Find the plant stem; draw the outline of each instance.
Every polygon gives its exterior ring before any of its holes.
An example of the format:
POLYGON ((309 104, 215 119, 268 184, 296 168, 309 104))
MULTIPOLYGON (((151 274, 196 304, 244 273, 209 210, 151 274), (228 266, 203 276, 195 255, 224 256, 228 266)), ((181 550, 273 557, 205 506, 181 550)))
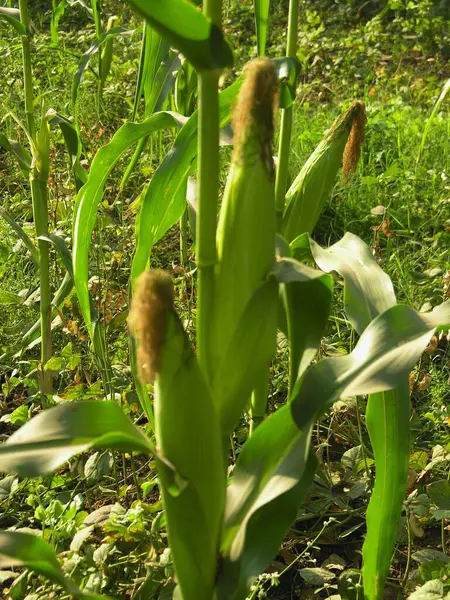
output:
MULTIPOLYGON (((40 381, 39 388, 41 393, 47 395, 52 393, 52 373, 49 371, 45 371, 45 366, 52 356, 51 321, 51 301, 50 278, 50 268, 49 243, 38 238, 39 260, 40 292, 40 300, 41 346, 41 362, 40 381)), ((33 216, 36 234, 37 237, 44 236, 48 236, 48 195, 47 180, 38 180, 39 174, 34 174, 32 169, 31 180, 31 187, 33 210, 33 216)))
MULTIPOLYGON (((197 324, 197 345, 200 364, 208 380, 210 372, 208 356, 208 338, 211 320, 210 315, 212 309, 214 289, 214 269, 216 262, 216 235, 219 186, 219 111, 218 90, 219 72, 212 70, 199 71, 198 78, 199 108, 198 167, 198 212, 196 237, 197 243, 198 289, 197 324)), ((205 0, 203 11, 216 25, 221 26, 222 0, 205 0)))
POLYGON ((30 137, 34 140, 36 136, 36 131, 34 118, 33 99, 33 84, 31 64, 30 38, 29 31, 29 26, 30 24, 28 6, 27 0, 19 0, 20 19, 22 23, 27 29, 27 35, 21 37, 22 47, 24 86, 24 97, 28 128, 30 137))
MULTIPOLYGON (((93 18, 95 26, 96 36, 97 41, 99 41, 102 34, 102 26, 98 6, 98 0, 91 0, 91 5, 93 18)), ((101 79, 102 65, 101 49, 99 48, 97 53, 98 57, 98 79, 97 94, 98 110, 100 110, 100 106, 102 98, 102 83, 101 79)))
MULTIPOLYGON (((286 190, 288 177, 289 157, 293 116, 293 105, 282 110, 280 129, 280 133, 277 174, 276 174, 275 197, 278 227, 280 230, 284 211, 286 190)), ((289 9, 287 42, 286 57, 296 58, 297 45, 299 4, 299 0, 290 0, 289 9)))
MULTIPOLYGON (((39 389, 42 394, 50 394, 52 390, 52 374, 44 370, 45 365, 52 356, 51 329, 51 302, 49 265, 49 243, 38 238, 48 235, 48 200, 47 175, 39 173, 39 169, 35 163, 30 173, 30 179, 34 222, 39 252, 40 299, 41 351, 41 359, 39 383, 39 389)), ((27 0, 19 0, 20 20, 27 29, 27 35, 21 37, 22 46, 25 112, 27 116, 28 132, 36 147, 32 148, 34 159, 41 158, 37 155, 40 151, 37 147, 36 127, 34 117, 33 85, 29 28, 30 23, 27 0)), ((40 164, 40 160, 32 162, 40 164)))

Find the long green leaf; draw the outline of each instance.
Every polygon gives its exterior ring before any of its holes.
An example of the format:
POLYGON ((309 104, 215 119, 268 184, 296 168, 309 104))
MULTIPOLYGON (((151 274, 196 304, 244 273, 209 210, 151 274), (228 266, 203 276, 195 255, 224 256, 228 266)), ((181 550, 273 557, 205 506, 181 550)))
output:
MULTIPOLYGON (((366 414, 368 430, 375 456, 376 467, 375 484, 367 513, 367 534, 363 547, 363 575, 365 596, 370 600, 379 600, 382 596, 396 540, 407 481, 410 442, 409 421, 409 382, 406 376, 394 389, 370 395, 366 414)), ((393 287, 389 277, 383 272, 367 246, 358 237, 347 233, 342 240, 328 249, 322 249, 317 244, 311 243, 314 259, 326 271, 336 270, 344 279, 344 297, 346 312, 357 332, 361 334, 373 318, 396 303, 393 287)))
POLYGON ((27 36, 27 29, 20 20, 20 13, 18 9, 11 8, 0 6, 0 18, 8 22, 15 30, 20 36, 27 36))
POLYGON ((65 575, 59 564, 54 550, 42 539, 37 535, 25 532, 7 531, 0 531, 0 569, 15 567, 25 567, 49 579, 53 582, 59 584, 67 593, 76 598, 82 598, 85 600, 107 600, 109 599, 105 596, 83 592, 69 579, 65 575))
POLYGON ((80 159, 82 151, 82 143, 78 132, 74 124, 62 115, 55 112, 50 120, 50 124, 59 126, 63 136, 70 159, 71 166, 75 182, 76 191, 78 191, 87 180, 87 174, 83 167, 81 166, 80 159))
POLYGON ((427 121, 422 137, 417 157, 416 166, 418 166, 420 162, 423 151, 429 132, 430 128, 435 116, 440 108, 447 94, 450 90, 450 77, 444 85, 440 94, 434 105, 433 109, 429 118, 427 121))
POLYGON ((292 411, 297 424, 301 427, 317 413, 317 405, 322 406, 325 411, 337 398, 385 391, 396 388, 408 374, 421 355, 435 330, 450 325, 450 299, 428 313, 419 313, 409 306, 397 305, 390 308, 374 319, 364 331, 352 353, 345 356, 327 358, 310 367, 302 378, 298 380, 293 392, 292 411))
POLYGON ((69 250, 65 241, 62 237, 55 234, 50 234, 47 236, 39 236, 38 240, 39 239, 46 241, 54 245, 60 255, 62 261, 68 273, 72 280, 74 280, 73 267, 72 262, 72 258, 69 250))
POLYGON ((6 150, 12 153, 20 167, 24 176, 28 177, 31 169, 31 156, 27 149, 21 144, 15 140, 9 139, 4 135, 0 133, 0 146, 6 150))
POLYGON ((256 27, 257 47, 259 57, 260 56, 264 56, 266 47, 268 24, 270 4, 270 0, 254 0, 255 23, 256 27))
MULTIPOLYGON (((302 474, 295 485, 287 491, 280 494, 266 503, 261 503, 260 507, 251 514, 237 535, 231 551, 225 555, 217 584, 217 594, 218 600, 244 600, 255 578, 266 569, 282 544, 286 532, 295 520, 299 507, 305 498, 312 484, 317 462, 313 453, 310 451, 302 474)), ((270 432, 266 430, 262 441, 267 447, 272 447, 272 440, 269 436, 270 432)), ((292 455, 294 464, 298 458, 298 448, 292 455)), ((258 457, 254 455, 253 465, 258 465, 258 457)), ((257 475, 257 471, 252 471, 250 467, 249 476, 257 475)), ((280 468, 279 474, 284 477, 287 473, 280 468)), ((252 451, 258 451, 255 445, 252 451)), ((268 487, 276 480, 269 482, 268 487)), ((303 455, 300 460, 303 465, 303 455)))
POLYGON ((38 250, 30 238, 19 224, 0 206, 0 215, 9 225, 21 240, 29 251, 32 259, 36 267, 39 269, 39 254, 38 250))
POLYGON ((23 477, 34 477, 52 472, 76 454, 95 448, 111 448, 129 452, 153 453, 154 449, 150 442, 140 430, 132 424, 115 402, 105 401, 84 401, 73 403, 68 403, 43 411, 18 430, 4 443, 0 445, 0 471, 16 473, 23 477))
POLYGON ((369 395, 366 413, 366 422, 374 453, 376 468, 375 483, 366 516, 367 532, 363 547, 363 573, 364 595, 367 600, 381 600, 389 570, 392 555, 397 539, 400 518, 407 485, 410 445, 410 395, 408 378, 404 376, 404 381, 396 389, 369 395))
POLYGON ((148 2, 148 0, 125 0, 133 9, 142 16, 162 35, 176 48, 198 69, 223 68, 232 66, 233 60, 231 49, 226 42, 220 29, 215 25, 192 4, 185 0, 158 0, 158 2, 148 2))
POLYGON ((59 36, 58 31, 58 27, 60 19, 62 18, 65 12, 67 5, 67 0, 60 0, 52 12, 52 16, 50 26, 52 43, 56 45, 58 44, 58 40, 59 36))
POLYGON ((64 574, 53 550, 46 542, 36 535, 28 533, 22 532, 0 531, 0 568, 24 566, 46 577, 52 581, 57 583, 65 589, 67 593, 78 596, 79 590, 64 574))
POLYGON ((314 422, 334 401, 341 397, 389 390, 399 385, 407 375, 427 344, 435 328, 450 323, 450 300, 428 314, 421 314, 406 306, 394 306, 379 316, 366 328, 354 350, 350 355, 325 359, 310 367, 298 381, 293 391, 291 402, 280 409, 266 419, 249 439, 241 452, 228 493, 222 552, 234 563, 243 555, 246 525, 253 514, 260 508, 296 486, 305 473, 306 459, 309 453, 311 429, 314 422))
POLYGON ((82 313, 89 331, 92 335, 92 320, 89 300, 88 283, 88 257, 91 235, 95 224, 98 205, 101 199, 108 176, 122 155, 141 138, 146 136, 155 131, 176 126, 183 123, 183 118, 175 113, 163 112, 154 115, 139 124, 127 123, 120 128, 109 143, 101 148, 94 157, 88 179, 77 196, 74 214, 73 254, 75 283, 82 313))

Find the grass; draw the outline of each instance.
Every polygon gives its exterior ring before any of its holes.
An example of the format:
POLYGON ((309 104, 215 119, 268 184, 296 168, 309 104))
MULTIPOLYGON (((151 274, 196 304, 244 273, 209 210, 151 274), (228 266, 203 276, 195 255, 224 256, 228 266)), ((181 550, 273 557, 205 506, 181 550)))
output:
MULTIPOLYGON (((444 294, 443 278, 450 268, 450 125, 447 100, 434 121, 419 166, 416 157, 426 121, 444 81, 445 39, 437 46, 438 24, 418 9, 402 19, 394 14, 389 23, 391 37, 383 36, 376 22, 368 26, 348 18, 345 32, 337 18, 311 1, 302 5, 300 51, 303 70, 294 120, 291 177, 295 175, 334 119, 355 96, 367 102, 368 121, 366 139, 358 171, 346 188, 339 182, 314 234, 323 245, 336 241, 349 230, 371 244, 378 259, 393 280, 399 301, 419 308, 439 304, 444 294), (400 34, 401 25, 415 38, 408 44, 400 34), (381 204, 387 211, 382 215, 370 212, 381 204), (431 40, 421 37, 421 30, 432 31, 431 40)), ((20 526, 41 529, 61 554, 65 569, 91 590, 131 599, 151 572, 154 580, 135 598, 169 597, 172 573, 160 500, 154 484, 154 465, 145 461, 133 461, 109 454, 80 458, 54 476, 36 480, 0 480, 0 527, 20 526), (89 539, 72 541, 84 518, 99 510, 89 539)), ((359 577, 350 570, 359 568, 365 509, 371 482, 371 453, 364 425, 364 398, 338 403, 327 417, 317 424, 315 438, 320 467, 313 489, 283 547, 269 571, 283 574, 262 579, 253 595, 266 590, 270 597, 283 599, 316 592, 322 597, 354 590, 359 577), (324 564, 329 574, 313 571, 324 564)), ((427 578, 411 555, 424 546, 446 553, 449 513, 437 519, 434 484, 448 478, 450 353, 444 336, 425 353, 412 380, 412 446, 410 496, 390 580, 392 595, 410 576, 427 578), (418 528, 408 544, 406 515, 418 528)), ((172 140, 170 134, 154 141, 141 160, 142 169, 131 178, 122 196, 116 197, 121 171, 119 166, 107 187, 99 216, 91 270, 99 279, 96 298, 101 311, 109 318, 108 350, 113 366, 117 399, 134 420, 145 426, 131 381, 124 324, 127 307, 124 301, 134 238, 132 205, 142 182, 148 179, 172 140)), ((130 114, 136 78, 140 40, 137 32, 129 38, 116 39, 112 73, 104 89, 105 110, 95 108, 96 81, 88 70, 79 95, 80 119, 86 164, 130 114)), ((95 38, 95 29, 76 5, 61 22, 63 55, 49 46, 48 13, 37 10, 34 61, 37 113, 45 106, 64 112, 70 95, 71 78, 81 56, 95 38)), ((62 360, 56 399, 102 398, 100 378, 87 343, 77 303, 72 294, 63 308, 64 325, 55 330, 55 355, 62 360)), ((36 389, 34 370, 39 356, 37 347, 1 365, 0 436, 6 437, 29 417, 36 389)), ((24 248, 0 221, 0 290, 17 293, 38 288, 38 277, 24 248)), ((51 229, 69 239, 74 192, 67 178, 67 161, 62 141, 55 133, 50 196, 51 229)), ((0 203, 31 233, 31 204, 28 185, 8 156, 0 155, 0 203)), ((173 271, 178 305, 187 320, 192 319, 192 273, 179 265, 178 233, 174 230, 154 249, 153 264, 173 271)), ((0 114, 21 110, 20 46, 0 24, 1 86, 10 91, 0 99, 0 114)), ((14 349, 18 335, 38 318, 37 304, 0 306, 0 346, 3 351, 14 349)), ((325 355, 350 351, 356 341, 344 316, 341 293, 338 285, 335 307, 321 351, 325 355)), ((225 25, 240 44, 238 70, 252 52, 248 32, 252 30, 249 2, 231 6, 225 25)), ((12 579, 0 580, 3 597, 50 598, 51 585, 27 573, 12 584, 12 579)), ((281 347, 271 369, 270 392, 273 405, 282 404, 286 395, 286 353, 281 347)), ((269 53, 281 54, 285 17, 280 2, 269 37, 269 53)), ((131 15, 112 0, 106 7, 108 14, 121 14, 127 24, 131 15)), ((237 453, 247 428, 243 422, 234 435, 234 449, 237 453)), ((51 253, 53 275, 62 272, 58 257, 51 253)), ((21 137, 7 119, 1 128, 7 133, 21 137)))

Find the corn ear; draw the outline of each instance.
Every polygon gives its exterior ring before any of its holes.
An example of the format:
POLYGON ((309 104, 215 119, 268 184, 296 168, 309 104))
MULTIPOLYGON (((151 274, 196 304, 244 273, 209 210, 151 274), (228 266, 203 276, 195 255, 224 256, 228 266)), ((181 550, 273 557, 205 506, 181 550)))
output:
POLYGON ((138 279, 129 319, 129 325, 138 342, 137 359, 144 382, 154 381, 154 402, 157 446, 160 453, 174 468, 181 478, 178 486, 174 487, 173 474, 163 461, 158 460, 158 470, 166 513, 169 540, 178 581, 181 589, 183 600, 211 600, 217 568, 217 556, 224 506, 226 484, 222 440, 219 428, 219 420, 209 392, 187 337, 173 307, 173 290, 170 276, 160 271, 148 271, 138 279))
POLYGON ((276 229, 274 182, 274 168, 271 148, 274 126, 274 109, 277 101, 278 83, 273 64, 267 59, 257 59, 248 64, 245 79, 238 99, 233 123, 234 131, 234 150, 221 208, 217 233, 217 245, 218 263, 215 270, 215 284, 212 351, 216 369, 229 346, 237 326, 250 299, 267 276, 274 262, 274 253, 276 229))
POLYGON ((338 118, 310 157, 289 189, 286 196, 286 206, 283 218, 282 234, 289 243, 304 232, 311 233, 333 189, 338 171, 341 165, 344 183, 346 183, 357 166, 364 137, 365 109, 364 103, 355 101, 344 114, 338 118))

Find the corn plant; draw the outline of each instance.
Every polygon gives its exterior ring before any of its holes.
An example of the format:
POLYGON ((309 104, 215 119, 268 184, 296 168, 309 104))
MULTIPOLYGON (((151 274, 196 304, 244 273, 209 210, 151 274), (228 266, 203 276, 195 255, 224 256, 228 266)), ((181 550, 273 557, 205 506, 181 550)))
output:
MULTIPOLYGON (((331 189, 343 156, 344 178, 354 169, 362 140, 363 106, 357 102, 337 121, 279 203, 277 195, 277 174, 272 155, 276 105, 283 102, 283 91, 274 61, 259 59, 248 66, 244 78, 218 94, 219 74, 231 63, 232 53, 221 32, 222 1, 205 0, 202 13, 186 0, 129 0, 129 4, 185 56, 198 71, 199 109, 186 122, 174 113, 159 111, 139 123, 126 123, 95 157, 88 178, 77 197, 74 228, 74 277, 79 301, 90 335, 95 338, 95 325, 87 286, 89 240, 106 179, 121 155, 134 143, 158 129, 182 125, 176 142, 144 192, 136 229, 137 240, 131 275, 133 296, 129 325, 136 344, 135 366, 142 392, 150 382, 154 391, 154 428, 156 445, 110 401, 69 402, 38 414, 0 446, 1 469, 30 478, 54 471, 76 453, 102 447, 155 456, 177 584, 174 597, 186 600, 245 600, 254 579, 266 568, 277 551, 312 483, 316 465, 311 439, 313 424, 341 397, 369 394, 367 420, 376 462, 375 484, 367 515, 367 534, 363 549, 364 596, 369 600, 381 600, 396 538, 406 484, 409 447, 409 402, 408 375, 435 330, 450 324, 450 300, 426 314, 397 303, 392 284, 367 247, 351 233, 329 248, 322 248, 308 236, 331 189), (146 269, 152 245, 179 219, 185 207, 187 177, 196 171, 198 180, 196 250, 198 277, 196 354, 175 309, 172 283, 167 273, 146 269), (334 272, 344 280, 345 311, 359 338, 351 354, 314 361, 331 311, 334 272), (283 331, 289 342, 289 392, 286 404, 266 417, 261 407, 269 364, 276 352, 277 327, 283 331), (238 96, 233 118, 234 148, 223 198, 219 208, 219 146, 221 129, 230 121, 231 107, 238 96), (249 405, 256 420, 228 482, 229 437, 249 405)), ((0 537, 0 565, 22 564, 52 579, 77 598, 84 595, 64 574, 49 546, 25 533, 1 532, 0 537)), ((152 420, 153 410, 147 392, 144 408, 152 420)))

